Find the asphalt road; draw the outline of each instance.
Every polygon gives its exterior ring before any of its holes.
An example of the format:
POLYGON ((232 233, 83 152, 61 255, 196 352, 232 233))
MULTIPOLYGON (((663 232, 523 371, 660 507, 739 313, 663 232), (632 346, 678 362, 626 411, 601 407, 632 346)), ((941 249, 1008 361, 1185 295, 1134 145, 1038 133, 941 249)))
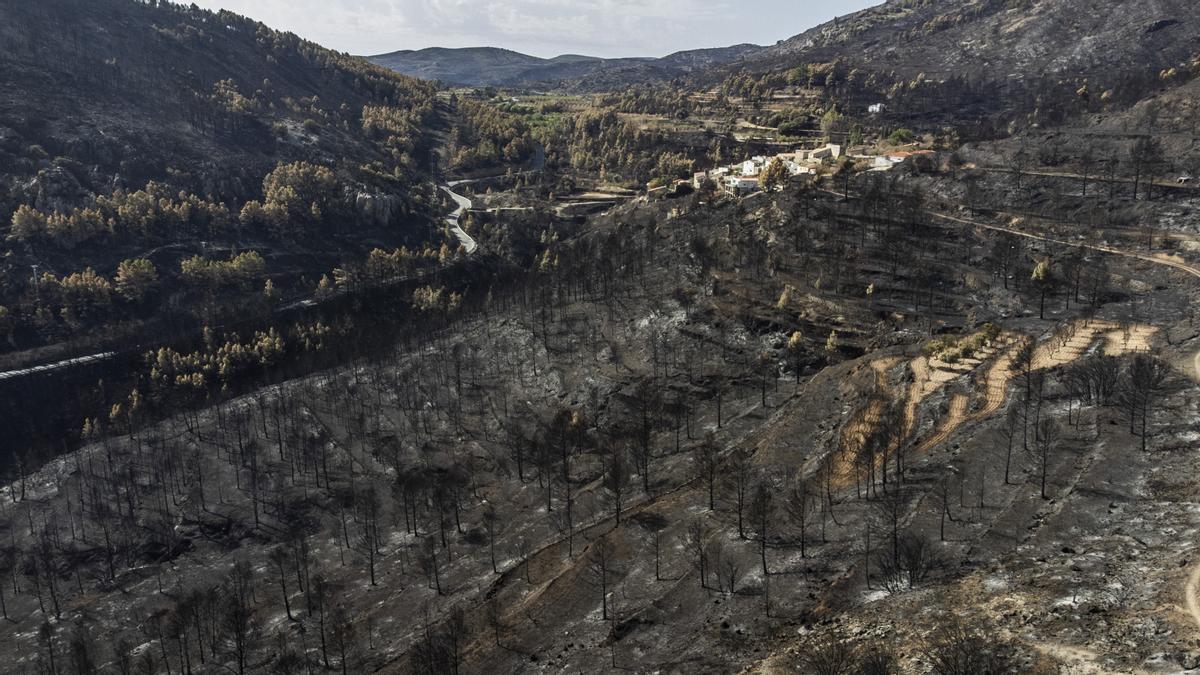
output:
POLYGON ((472 207, 472 202, 467 198, 452 191, 450 185, 444 185, 440 188, 447 193, 457 205, 456 210, 444 218, 451 231, 459 240, 468 254, 472 254, 478 247, 477 242, 460 227, 463 214, 472 207))

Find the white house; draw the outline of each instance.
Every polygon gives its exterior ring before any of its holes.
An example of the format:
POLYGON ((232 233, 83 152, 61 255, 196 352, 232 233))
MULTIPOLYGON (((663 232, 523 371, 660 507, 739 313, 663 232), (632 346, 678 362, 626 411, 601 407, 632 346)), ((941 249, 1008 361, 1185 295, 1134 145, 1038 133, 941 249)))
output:
POLYGON ((761 164, 757 163, 753 160, 747 160, 741 164, 741 174, 744 176, 758 175, 761 164))
POLYGON ((693 176, 692 183, 694 188, 698 190, 701 188, 705 180, 709 177, 707 172, 696 172, 693 176))
POLYGON ((759 189, 759 181, 757 175, 752 176, 731 176, 726 179, 725 187, 727 192, 739 196, 749 194, 759 189))
POLYGON ((882 103, 871 104, 868 108, 868 112, 871 114, 881 114, 886 111, 886 105, 882 103))
POLYGON ((815 169, 811 167, 805 166, 790 160, 784 160, 783 162, 785 167, 791 176, 795 176, 815 173, 815 169))
POLYGON ((872 168, 877 169, 888 169, 905 162, 910 158, 916 156, 932 156, 936 154, 931 150, 919 150, 915 151, 898 151, 885 156, 876 157, 873 161, 872 168))

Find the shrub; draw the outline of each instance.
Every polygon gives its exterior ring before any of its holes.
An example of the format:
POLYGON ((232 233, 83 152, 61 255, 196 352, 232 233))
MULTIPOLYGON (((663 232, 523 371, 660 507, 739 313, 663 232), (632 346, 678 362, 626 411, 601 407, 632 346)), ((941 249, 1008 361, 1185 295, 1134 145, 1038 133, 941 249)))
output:
POLYGON ((803 135, 807 128, 807 124, 801 120, 790 120, 779 125, 778 129, 781 136, 795 137, 803 135))
POLYGON ((150 260, 144 259, 126 259, 119 264, 115 281, 116 290, 123 297, 132 302, 141 302, 147 294, 157 282, 158 278, 156 268, 150 260))

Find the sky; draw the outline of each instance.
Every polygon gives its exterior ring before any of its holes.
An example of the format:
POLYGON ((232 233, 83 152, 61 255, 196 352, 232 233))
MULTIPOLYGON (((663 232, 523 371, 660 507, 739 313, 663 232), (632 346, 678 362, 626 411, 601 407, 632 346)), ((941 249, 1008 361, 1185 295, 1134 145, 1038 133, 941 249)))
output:
POLYGON ((724 46, 748 42, 769 45, 833 18, 877 4, 882 0, 195 0, 196 4, 209 9, 225 9, 257 19, 276 29, 289 31, 333 49, 363 55, 429 47, 502 47, 542 57, 571 53, 605 57, 628 56, 662 56, 679 50, 724 46))

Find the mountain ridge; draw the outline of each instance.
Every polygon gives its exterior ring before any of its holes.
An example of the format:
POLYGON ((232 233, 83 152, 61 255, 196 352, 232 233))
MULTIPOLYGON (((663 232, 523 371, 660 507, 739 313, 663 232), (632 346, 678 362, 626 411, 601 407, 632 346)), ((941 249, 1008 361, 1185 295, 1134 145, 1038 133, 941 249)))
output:
POLYGON ((649 66, 662 78, 678 76, 704 68, 731 63, 764 49, 757 45, 744 43, 726 47, 706 48, 675 52, 662 57, 628 57, 606 58, 575 54, 563 54, 549 58, 536 57, 500 47, 478 47, 456 48, 433 47, 417 50, 403 50, 363 57, 371 62, 405 75, 460 85, 483 86, 525 85, 574 79, 597 73, 649 66))
POLYGON ((895 72, 908 78, 924 72, 927 76, 960 76, 995 79, 1018 77, 1027 72, 1048 75, 1112 77, 1118 67, 1170 67, 1200 50, 1200 36, 1195 29, 1198 21, 1189 17, 1190 3, 1179 0, 1116 0, 1101 4, 1070 0, 951 0, 935 3, 920 3, 909 0, 892 0, 820 25, 769 46, 747 59, 747 67, 764 68, 840 60, 872 72, 895 72))

